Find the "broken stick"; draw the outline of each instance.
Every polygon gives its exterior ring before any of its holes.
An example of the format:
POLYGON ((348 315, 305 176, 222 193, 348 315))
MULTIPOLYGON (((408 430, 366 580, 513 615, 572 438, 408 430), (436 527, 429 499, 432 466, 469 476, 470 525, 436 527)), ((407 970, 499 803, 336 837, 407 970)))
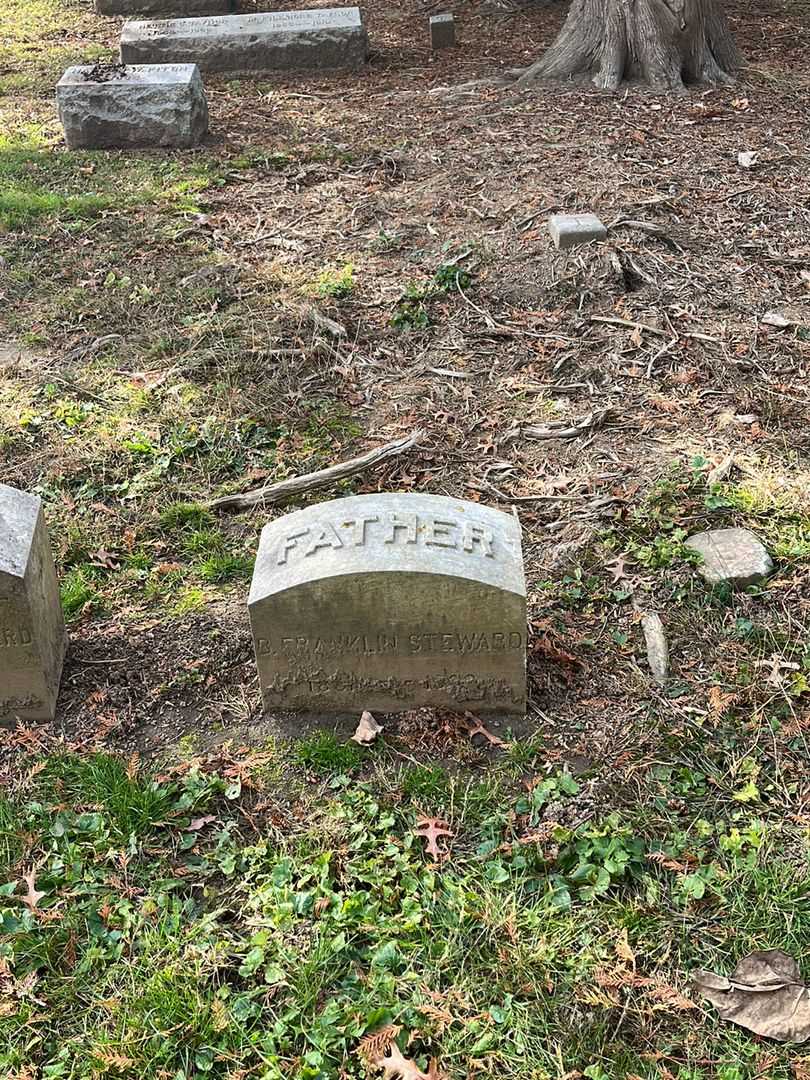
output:
POLYGON ((216 510, 246 510, 258 505, 276 503, 290 497, 317 490, 363 471, 413 448, 423 438, 423 431, 417 430, 410 435, 375 448, 359 456, 315 472, 293 477, 243 493, 221 497, 210 502, 208 508, 216 510))

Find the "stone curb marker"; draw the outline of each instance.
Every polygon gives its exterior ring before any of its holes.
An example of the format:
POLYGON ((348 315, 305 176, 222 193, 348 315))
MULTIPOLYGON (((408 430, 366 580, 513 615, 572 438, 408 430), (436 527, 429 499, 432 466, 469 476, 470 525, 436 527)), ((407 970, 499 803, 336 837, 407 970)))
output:
POLYGON ((40 498, 0 483, 0 722, 52 720, 54 716, 65 649, 65 632, 56 573, 40 498))
POLYGON ((120 68, 70 67, 57 85, 57 104, 68 147, 72 149, 95 149, 158 146, 190 147, 201 142, 208 130, 208 106, 199 70, 194 64, 169 64, 165 65, 137 65, 120 68))
POLYGON ((396 712, 424 705, 499 714, 524 714, 526 694, 526 595, 519 522, 511 515, 466 501, 441 496, 414 494, 360 495, 316 505, 281 517, 263 529, 249 599, 249 612, 265 708, 331 713, 373 710, 396 712))
POLYGON ((553 215, 548 222, 548 227, 556 249, 567 249, 597 240, 603 240, 607 235, 607 229, 600 219, 591 213, 568 215, 553 215))
POLYGON ((367 38, 358 7, 348 7, 251 14, 238 14, 199 18, 126 22, 122 30, 120 52, 123 63, 196 63, 202 71, 245 72, 306 69, 356 68, 364 64, 367 54, 367 38))

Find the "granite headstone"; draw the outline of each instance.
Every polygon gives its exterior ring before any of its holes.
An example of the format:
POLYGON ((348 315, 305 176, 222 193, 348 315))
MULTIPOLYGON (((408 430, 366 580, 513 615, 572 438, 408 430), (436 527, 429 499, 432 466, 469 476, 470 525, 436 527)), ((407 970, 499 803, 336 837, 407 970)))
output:
POLYGON ((153 65, 73 67, 67 70, 57 86, 57 104, 68 147, 72 149, 93 149, 139 147, 189 147, 199 143, 208 131, 208 106, 199 70, 194 64, 153 65))
POLYGON ((395 712, 425 705, 494 714, 525 714, 526 684, 526 593, 519 522, 513 516, 474 503, 441 496, 416 494, 360 495, 309 507, 271 522, 262 532, 249 600, 249 611, 265 709, 330 713, 359 712, 366 709, 395 712))
POLYGON ((348 7, 251 14, 228 15, 185 19, 125 22, 121 37, 121 60, 125 63, 195 63, 204 71, 250 72, 278 70, 356 68, 364 63, 367 53, 367 38, 358 7, 348 7))
POLYGON ((65 632, 56 573, 40 498, 0 483, 0 722, 50 720, 54 717, 65 647, 65 632))

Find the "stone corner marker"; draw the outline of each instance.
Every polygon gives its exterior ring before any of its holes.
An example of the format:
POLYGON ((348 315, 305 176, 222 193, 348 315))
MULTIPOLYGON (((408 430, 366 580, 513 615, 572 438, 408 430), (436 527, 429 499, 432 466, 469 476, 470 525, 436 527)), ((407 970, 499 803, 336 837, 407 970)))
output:
POLYGON ((556 249, 567 249, 597 240, 603 240, 607 235, 607 230, 605 226, 597 216, 591 213, 568 215, 554 215, 548 219, 548 227, 556 249))
POLYGON ((54 716, 65 647, 65 632, 56 573, 41 505, 39 498, 0 483, 0 722, 51 720, 54 716))
POLYGON ((199 70, 194 64, 169 64, 165 65, 98 65, 91 67, 73 67, 67 70, 57 86, 57 105, 69 149, 92 149, 142 147, 189 147, 199 143, 208 131, 208 106, 199 70))
POLYGON ((695 534, 685 541, 686 545, 700 554, 704 560, 698 569, 710 585, 727 584, 735 588, 744 588, 764 580, 774 570, 774 565, 766 549, 755 535, 748 530, 740 528, 731 528, 706 531, 695 534))
POLYGON ((495 714, 524 714, 526 697, 526 593, 519 522, 511 515, 462 500, 433 495, 383 494, 350 497, 316 505, 284 516, 267 525, 262 532, 249 600, 249 612, 265 709, 328 713, 370 710, 397 712, 424 705, 495 714))
POLYGON ((346 7, 251 14, 239 14, 185 19, 125 22, 121 37, 121 60, 125 63, 173 63, 194 62, 204 71, 246 72, 306 69, 357 68, 365 62, 367 54, 367 38, 358 7, 346 7))
POLYGON ((431 16, 429 21, 431 48, 436 49, 452 47, 456 45, 455 23, 453 15, 445 13, 431 16))

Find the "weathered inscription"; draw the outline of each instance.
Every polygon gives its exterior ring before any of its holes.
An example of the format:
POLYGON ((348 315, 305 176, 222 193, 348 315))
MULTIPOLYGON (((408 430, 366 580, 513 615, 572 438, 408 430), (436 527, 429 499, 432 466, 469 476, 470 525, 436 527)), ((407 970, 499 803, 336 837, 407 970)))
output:
POLYGON ((251 71, 280 69, 355 68, 365 61, 367 50, 367 36, 357 7, 248 14, 217 15, 199 18, 131 21, 124 24, 121 40, 121 61, 127 63, 195 62, 203 71, 251 71))
POLYGON ((0 626, 0 649, 20 648, 29 646, 34 642, 30 632, 27 628, 20 626, 0 626))
POLYGON ((522 712, 525 698, 526 608, 519 525, 513 517, 477 504, 431 495, 369 495, 337 500, 290 514, 264 528, 248 603, 265 706, 330 712, 369 708, 395 710, 423 704, 454 706, 464 703, 491 711, 522 712))
MULTIPOLYGON (((277 565, 285 565, 289 558, 296 556, 307 558, 325 549, 337 550, 346 546, 363 547, 369 544, 423 544, 427 547, 443 547, 489 558, 496 558, 496 539, 494 531, 482 523, 466 520, 459 522, 413 513, 391 512, 387 514, 364 515, 333 520, 325 519, 289 532, 279 542, 277 552, 277 565)), ((514 540, 502 536, 499 541, 502 546, 513 546, 514 540)))

